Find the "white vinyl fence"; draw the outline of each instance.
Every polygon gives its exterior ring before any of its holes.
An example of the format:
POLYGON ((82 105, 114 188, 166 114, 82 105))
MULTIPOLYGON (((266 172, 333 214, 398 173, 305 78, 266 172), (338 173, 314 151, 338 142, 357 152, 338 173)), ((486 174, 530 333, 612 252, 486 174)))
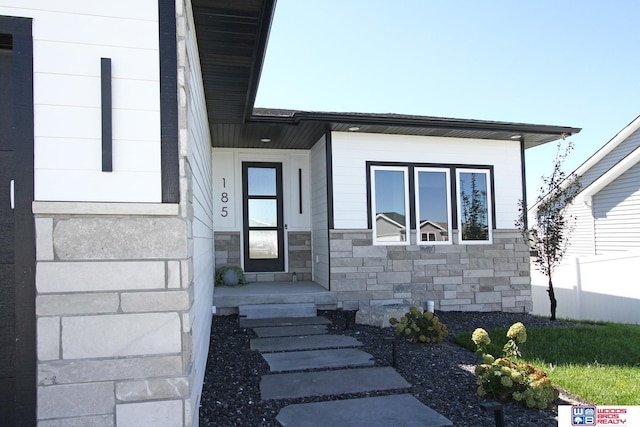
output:
MULTIPOLYGON (((584 320, 594 320, 636 324, 640 324, 640 252, 619 252, 614 255, 601 255, 567 259, 558 267, 553 275, 554 289, 558 303, 557 310, 557 317, 584 320)), ((550 316, 550 305, 547 290, 547 277, 541 274, 532 263, 531 267, 533 314, 550 316)))

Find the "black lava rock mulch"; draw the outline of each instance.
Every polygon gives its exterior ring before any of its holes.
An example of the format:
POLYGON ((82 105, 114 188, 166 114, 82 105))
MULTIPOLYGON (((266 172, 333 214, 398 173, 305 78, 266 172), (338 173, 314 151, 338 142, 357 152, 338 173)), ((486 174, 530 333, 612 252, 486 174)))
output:
MULTIPOLYGON (((374 356, 375 366, 392 366, 392 342, 396 342, 397 370, 412 386, 408 389, 392 392, 362 393, 355 395, 261 401, 259 385, 261 376, 268 373, 268 366, 259 352, 250 350, 249 340, 255 336, 251 329, 240 328, 237 316, 218 316, 213 319, 210 350, 201 401, 200 426, 242 427, 277 426, 276 416, 281 409, 289 404, 400 393, 410 393, 426 405, 448 418, 457 426, 495 426, 493 414, 482 411, 480 404, 485 401, 476 395, 477 384, 473 369, 480 359, 472 352, 455 344, 452 335, 465 331, 471 331, 477 327, 488 329, 507 327, 520 320, 528 328, 547 326, 562 327, 572 324, 559 321, 554 322, 527 314, 459 312, 436 312, 449 331, 449 338, 439 345, 417 344, 395 339, 393 328, 382 328, 354 324, 354 312, 325 311, 318 314, 332 320, 328 333, 354 336, 364 344, 361 349, 374 356)), ((544 411, 526 408, 509 402, 505 407, 505 425, 513 427, 557 426, 555 407, 544 411)))

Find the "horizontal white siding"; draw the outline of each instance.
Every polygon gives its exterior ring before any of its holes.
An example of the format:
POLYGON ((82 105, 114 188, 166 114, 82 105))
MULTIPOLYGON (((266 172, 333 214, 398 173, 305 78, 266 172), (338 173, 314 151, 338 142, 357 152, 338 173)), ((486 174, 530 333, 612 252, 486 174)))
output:
MULTIPOLYGON (((619 178, 613 183, 593 196, 591 207, 586 205, 579 195, 568 210, 568 216, 573 217, 574 228, 569 237, 569 245, 566 256, 585 256, 635 248, 640 247, 630 240, 639 241, 636 231, 640 226, 640 218, 633 210, 639 211, 640 203, 637 198, 640 185, 636 166, 619 178), (619 203, 623 204, 619 207, 615 207, 619 203)), ((582 188, 586 188, 640 145, 640 130, 633 133, 582 175, 580 181, 582 188)))
POLYGON ((568 246, 565 257, 578 256, 586 256, 594 254, 594 231, 593 220, 590 207, 580 201, 574 203, 567 209, 566 216, 568 223, 572 229, 568 236, 568 246))
POLYGON ((193 418, 187 425, 197 425, 199 401, 204 380, 206 364, 209 351, 214 284, 214 269, 215 263, 213 239, 213 203, 211 139, 197 45, 192 14, 190 10, 186 10, 188 22, 185 38, 187 61, 188 81, 185 89, 188 97, 187 120, 187 141, 181 140, 181 145, 187 144, 187 163, 191 171, 191 185, 193 216, 192 229, 193 249, 193 302, 189 315, 193 347, 193 363, 189 375, 192 379, 190 394, 190 412, 193 418))
POLYGON ((313 277, 314 281, 328 288, 329 286, 329 247, 328 214, 327 177, 326 146, 325 137, 324 137, 314 145, 310 152, 311 202, 311 209, 312 215, 311 219, 312 229, 312 251, 313 277))
POLYGON ((522 198, 522 184, 520 154, 520 146, 518 141, 502 141, 433 137, 334 132, 332 137, 334 216, 334 225, 336 229, 367 228, 367 204, 366 161, 380 161, 415 163, 431 163, 477 165, 494 165, 494 172, 496 219, 496 228, 513 229, 518 215, 518 200, 522 198))
POLYGON ((592 202, 594 210, 596 237, 596 254, 605 254, 613 252, 640 249, 640 163, 630 169, 605 188, 593 196, 592 202))
POLYGON ((0 7, 0 15, 33 18, 34 54, 35 200, 45 201, 157 202, 161 201, 159 63, 157 0, 124 1, 120 0, 105 2, 77 0, 58 1, 40 0, 6 0, 0 7), (101 166, 100 60, 103 56, 112 59, 113 143, 113 172, 103 174, 101 166))

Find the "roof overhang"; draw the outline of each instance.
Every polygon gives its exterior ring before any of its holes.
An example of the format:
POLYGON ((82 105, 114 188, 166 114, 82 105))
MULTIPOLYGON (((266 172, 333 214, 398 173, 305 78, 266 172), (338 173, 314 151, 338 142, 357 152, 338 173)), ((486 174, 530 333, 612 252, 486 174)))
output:
POLYGON ((640 147, 638 147, 622 159, 596 180, 582 190, 580 196, 585 203, 591 206, 592 197, 615 180, 616 179, 631 168, 640 162, 640 147))
POLYGON ((252 114, 253 108, 275 6, 275 0, 192 0, 192 5, 207 107, 209 124, 228 123, 243 124, 252 114))
POLYGON ((214 147, 245 148, 265 148, 265 143, 261 141, 269 138, 268 148, 299 149, 308 149, 320 139, 327 131, 346 132, 376 133, 396 135, 434 136, 443 137, 518 141, 523 140, 525 148, 530 148, 580 132, 579 128, 530 124, 460 119, 410 115, 325 112, 313 112, 267 109, 255 109, 245 125, 216 124, 212 126, 212 143, 214 147))

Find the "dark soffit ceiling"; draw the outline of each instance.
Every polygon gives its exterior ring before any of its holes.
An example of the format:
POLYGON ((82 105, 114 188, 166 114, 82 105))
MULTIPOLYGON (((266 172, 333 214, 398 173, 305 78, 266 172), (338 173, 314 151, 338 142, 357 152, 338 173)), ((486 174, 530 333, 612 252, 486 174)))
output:
POLYGON ((310 112, 257 108, 245 125, 223 124, 212 125, 213 147, 249 148, 309 149, 328 131, 353 132, 355 127, 359 133, 376 133, 402 135, 432 136, 513 141, 523 137, 526 149, 578 133, 582 129, 569 127, 490 121, 457 119, 395 114, 342 113, 338 112, 310 112), (271 139, 268 143, 261 142, 263 138, 271 139))
POLYGON ((193 8, 212 142, 213 147, 246 148, 310 149, 327 131, 348 131, 357 126, 359 132, 391 134, 505 140, 524 138, 526 149, 579 132, 579 128, 473 120, 469 120, 393 114, 314 112, 253 108, 275 6, 275 0, 193 0, 193 8), (269 144, 261 141, 266 138, 270 139, 269 144))
POLYGON ((193 0, 192 5, 207 107, 210 123, 244 123, 251 116, 267 44, 270 27, 275 7, 275 0, 193 0))

